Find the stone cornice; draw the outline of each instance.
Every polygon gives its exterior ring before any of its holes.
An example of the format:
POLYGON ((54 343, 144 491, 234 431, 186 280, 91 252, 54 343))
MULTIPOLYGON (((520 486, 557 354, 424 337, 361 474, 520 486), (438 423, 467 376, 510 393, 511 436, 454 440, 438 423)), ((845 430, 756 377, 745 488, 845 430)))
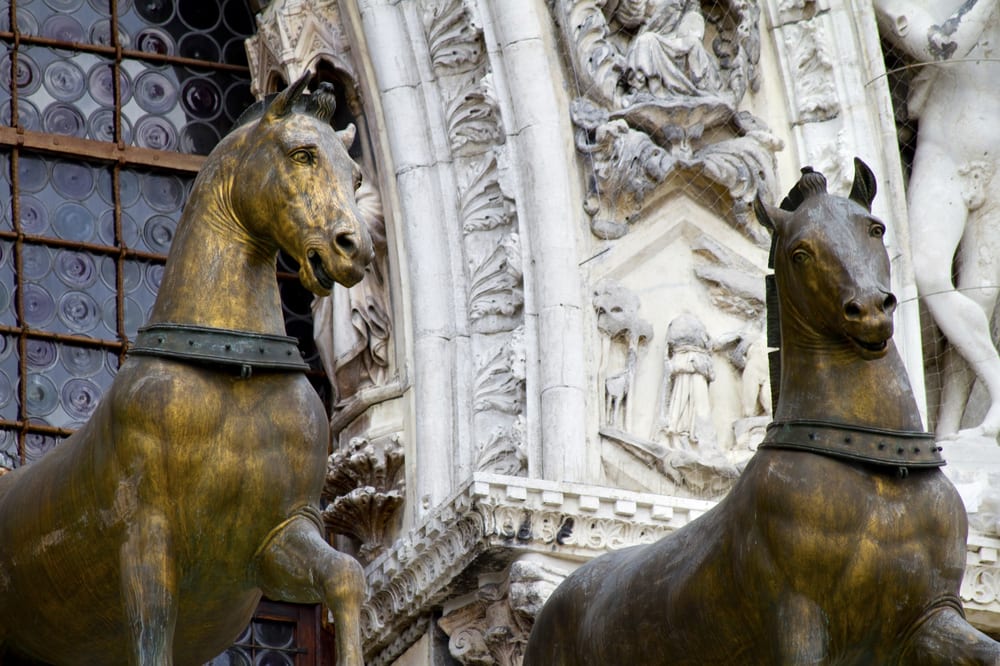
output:
POLYGON ((406 536, 366 567, 370 595, 362 610, 362 628, 368 663, 388 663, 409 646, 398 640, 411 622, 426 615, 432 606, 457 593, 456 580, 480 556, 489 553, 508 560, 519 554, 537 552, 583 561, 612 550, 654 541, 702 514, 712 506, 712 502, 632 492, 601 487, 481 473, 476 473, 406 536))
MULTIPOLYGON (((483 473, 475 473, 416 527, 365 568, 370 592, 362 612, 362 627, 367 663, 387 664, 404 652, 420 633, 408 631, 411 624, 426 618, 436 604, 465 591, 459 579, 479 557, 488 554, 498 569, 517 556, 528 553, 539 553, 582 562, 612 550, 655 541, 711 509, 714 502, 628 491, 603 487, 483 473)), ((980 627, 1000 630, 1000 539, 972 532, 968 541, 968 565, 961 595, 972 620, 980 627)))

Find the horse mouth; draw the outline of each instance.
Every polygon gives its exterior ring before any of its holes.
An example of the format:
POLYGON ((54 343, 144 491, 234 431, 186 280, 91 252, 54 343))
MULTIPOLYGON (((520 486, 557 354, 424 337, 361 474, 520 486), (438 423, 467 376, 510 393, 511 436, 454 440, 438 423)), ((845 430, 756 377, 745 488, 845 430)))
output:
POLYGON ((873 358, 878 358, 885 354, 888 349, 888 340, 884 339, 876 341, 868 341, 852 336, 848 336, 852 343, 861 351, 863 355, 873 358))
POLYGON ((314 276, 317 282, 323 290, 330 291, 335 283, 335 279, 327 272, 324 266, 322 258, 317 251, 309 250, 307 257, 314 276))

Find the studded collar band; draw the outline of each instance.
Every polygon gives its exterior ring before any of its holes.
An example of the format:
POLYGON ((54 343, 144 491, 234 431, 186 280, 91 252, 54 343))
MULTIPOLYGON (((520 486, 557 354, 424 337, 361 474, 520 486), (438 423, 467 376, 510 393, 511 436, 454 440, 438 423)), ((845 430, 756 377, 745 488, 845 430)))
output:
POLYGON ((254 371, 287 372, 305 372, 310 366, 302 359, 295 338, 242 331, 168 323, 147 326, 139 329, 135 342, 129 350, 129 354, 164 357, 202 365, 227 366, 239 371, 242 377, 250 377, 254 371))
POLYGON ((813 420, 789 420, 770 423, 760 448, 780 448, 804 450, 840 458, 894 467, 903 470, 909 468, 934 468, 946 464, 941 455, 942 448, 936 444, 933 434, 919 431, 900 431, 813 420))

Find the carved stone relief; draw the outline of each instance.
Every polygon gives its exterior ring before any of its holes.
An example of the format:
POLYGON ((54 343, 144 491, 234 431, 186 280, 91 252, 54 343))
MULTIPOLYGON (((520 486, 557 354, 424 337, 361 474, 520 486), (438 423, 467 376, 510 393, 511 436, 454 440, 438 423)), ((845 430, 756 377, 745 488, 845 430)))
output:
POLYGON ((567 575, 567 571, 536 560, 520 560, 514 562, 496 581, 482 575, 474 600, 467 604, 444 615, 438 623, 449 637, 449 652, 460 664, 483 666, 522 666, 523 652, 534 618, 549 595, 567 575))
POLYGON ((648 194, 663 185, 672 174, 684 175, 678 182, 700 186, 694 193, 719 186, 729 195, 722 212, 746 236, 763 243, 762 235, 751 220, 750 207, 756 194, 769 192, 774 169, 773 153, 783 146, 759 118, 738 108, 748 90, 757 91, 760 46, 757 3, 722 0, 702 3, 698 0, 624 0, 606 3, 595 0, 557 0, 553 9, 583 94, 572 104, 571 117, 577 129, 576 146, 592 166, 585 209, 590 216, 592 232, 600 238, 620 238, 641 213, 648 194))
POLYGON ((527 460, 524 450, 524 381, 522 252, 513 201, 505 191, 499 166, 505 155, 505 132, 494 91, 482 30, 471 3, 454 0, 424 0, 421 15, 445 116, 444 122, 451 151, 468 280, 467 315, 472 332, 472 350, 476 368, 473 408, 474 448, 471 461, 472 469, 519 475, 527 473, 527 460))
POLYGON ((367 563, 386 550, 386 537, 393 531, 399 509, 403 506, 405 489, 404 470, 404 456, 399 433, 370 440, 362 438, 353 439, 346 449, 337 451, 329 457, 326 480, 322 497, 327 503, 323 513, 324 520, 331 532, 351 537, 360 543, 358 558, 367 563))

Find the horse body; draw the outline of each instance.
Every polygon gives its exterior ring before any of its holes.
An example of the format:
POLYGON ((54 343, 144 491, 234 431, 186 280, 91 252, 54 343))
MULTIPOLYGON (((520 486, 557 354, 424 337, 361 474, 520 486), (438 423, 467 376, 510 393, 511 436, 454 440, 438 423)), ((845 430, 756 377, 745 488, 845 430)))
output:
POLYGON ((553 594, 537 618, 526 650, 525 666, 579 666, 594 664, 756 664, 919 665, 1000 664, 1000 646, 965 622, 958 596, 965 563, 966 511, 957 492, 920 444, 907 444, 908 452, 889 435, 920 430, 920 421, 901 360, 890 340, 895 299, 888 290, 888 261, 881 239, 885 227, 869 213, 875 180, 860 162, 851 199, 828 196, 813 173, 802 176, 791 212, 761 207, 757 215, 772 229, 775 274, 780 301, 781 347, 781 388, 771 432, 728 495, 708 513, 656 543, 607 554, 577 569, 553 594), (780 424, 801 423, 820 439, 830 424, 844 426, 848 457, 785 446, 780 424), (857 427, 872 429, 894 445, 883 455, 924 456, 921 464, 850 458, 864 439, 857 427))
MULTIPOLYGON (((0 652, 56 664, 201 664, 223 651, 248 622, 262 593, 279 600, 327 603, 335 615, 339 663, 362 666, 358 615, 364 584, 360 566, 325 543, 317 513, 330 433, 323 405, 302 372, 242 372, 165 356, 132 354, 125 362, 91 420, 68 440, 33 465, 0 477, 0 652)), ((280 246, 300 261, 303 283, 317 293, 327 293, 333 278, 350 285, 359 280, 371 255, 370 240, 344 184, 354 168, 339 139, 323 118, 297 111, 306 76, 275 100, 261 119, 234 131, 207 160, 180 223, 151 322, 247 331, 252 334, 284 335, 273 259, 280 246)))

